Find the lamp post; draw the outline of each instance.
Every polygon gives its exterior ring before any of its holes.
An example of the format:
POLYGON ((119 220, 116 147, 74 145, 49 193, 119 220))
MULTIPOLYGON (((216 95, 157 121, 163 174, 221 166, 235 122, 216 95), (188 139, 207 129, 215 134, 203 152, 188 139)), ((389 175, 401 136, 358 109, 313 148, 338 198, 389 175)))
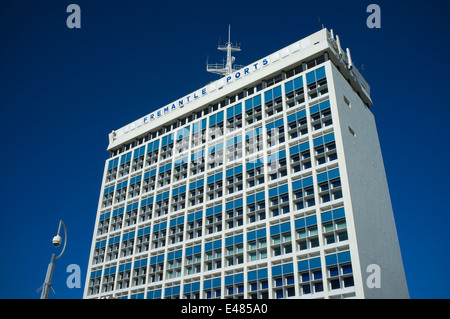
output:
POLYGON ((62 239, 60 235, 61 225, 64 227, 64 231, 65 233, 63 250, 61 252, 57 257, 55 253, 52 254, 50 263, 49 264, 47 270, 45 281, 42 287, 42 291, 40 299, 48 299, 51 287, 52 279, 54 271, 55 264, 55 260, 60 258, 63 254, 65 250, 67 242, 67 230, 65 225, 63 221, 61 219, 60 221, 58 231, 56 236, 54 236, 52 242, 54 246, 55 247, 59 247, 62 242, 62 239))

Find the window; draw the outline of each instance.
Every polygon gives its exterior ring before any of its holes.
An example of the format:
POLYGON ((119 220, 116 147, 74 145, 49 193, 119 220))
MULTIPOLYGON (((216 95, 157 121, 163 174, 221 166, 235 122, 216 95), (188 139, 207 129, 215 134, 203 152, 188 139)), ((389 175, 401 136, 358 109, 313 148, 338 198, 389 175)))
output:
POLYGON ((124 207, 120 207, 122 208, 115 209, 112 214, 111 222, 110 227, 110 232, 113 231, 117 230, 122 228, 123 220, 124 207))
POLYGON ((265 92, 264 94, 265 100, 265 108, 266 114, 268 117, 281 112, 283 111, 282 94, 282 90, 281 86, 278 86, 274 88, 265 92))
POLYGON ((189 184, 189 202, 190 206, 195 206, 195 205, 203 203, 204 199, 203 200, 204 192, 204 181, 205 180, 201 179, 196 181, 189 184))
POLYGON ((261 120, 262 120, 262 116, 261 95, 258 95, 245 101, 245 113, 247 124, 252 124, 261 120))
POLYGON ((152 239, 152 248, 154 249, 164 247, 166 243, 166 234, 167 222, 162 222, 153 226, 152 239))
POLYGON ((149 197, 149 198, 144 199, 141 201, 141 205, 139 217, 140 222, 147 221, 145 220, 149 220, 152 218, 153 202, 153 197, 149 197))
POLYGON ((160 160, 163 160, 170 159, 172 155, 173 146, 174 144, 174 140, 173 133, 172 133, 161 138, 161 147, 160 160))
POLYGON ((265 196, 265 192, 263 191, 261 192, 255 193, 248 196, 247 197, 247 212, 248 222, 251 223, 266 219, 266 211, 265 196))
POLYGON ((271 147, 278 144, 285 142, 284 120, 282 118, 266 125, 268 147, 271 147))
POLYGON ((138 253, 145 252, 149 250, 150 234, 150 226, 147 226, 149 227, 139 229, 137 233, 136 242, 136 252, 138 253))
POLYGON ((138 208, 139 202, 137 202, 127 205, 126 210, 124 222, 124 227, 126 227, 131 226, 136 224, 138 212, 138 208))
POLYGON ((238 135, 226 141, 226 155, 227 163, 234 161, 243 157, 243 150, 242 135, 238 135))
MULTIPOLYGON (((303 77, 301 76, 296 78, 291 81, 285 83, 286 105, 287 103, 288 108, 295 107, 293 106, 299 105, 305 102, 305 98, 303 84, 303 77)), ((301 72, 301 70, 298 71, 301 72)))
POLYGON ((187 219, 187 239, 192 239, 197 238, 202 236, 203 216, 203 211, 199 211, 197 212, 188 214, 187 219))
POLYGON ((260 151, 263 150, 263 131, 262 127, 259 127, 255 129, 245 133, 246 147, 246 154, 249 155, 260 151))
POLYGON ((204 262, 205 266, 203 270, 208 271, 219 269, 223 268, 222 267, 222 240, 217 240, 215 241, 211 242, 206 242, 205 245, 205 255, 204 262))
POLYGON ((267 247, 266 228, 261 229, 257 230, 247 233, 247 247, 248 261, 250 262, 268 258, 267 257, 267 247))
POLYGON ((120 177, 126 176, 129 173, 130 169, 130 165, 131 157, 132 153, 131 152, 127 152, 129 153, 124 154, 120 157, 119 176, 120 177))
POLYGON ((325 258, 327 268, 328 276, 328 283, 331 290, 352 287, 354 286, 354 282, 353 278, 350 251, 338 252, 340 253, 326 255, 325 258))
POLYGON ((167 253, 167 259, 166 278, 170 279, 177 278, 181 276, 182 256, 182 250, 180 249, 181 250, 171 251, 167 253))
POLYGON ((295 296, 295 283, 293 266, 292 262, 288 264, 285 264, 272 267, 272 276, 273 284, 272 282, 273 292, 273 297, 277 299, 286 298, 295 296))
POLYGON ((221 142, 216 145, 209 147, 208 152, 208 161, 209 169, 212 169, 219 166, 223 165, 223 153, 224 155, 223 148, 223 142, 221 142))
POLYGON ((289 137, 290 139, 294 139, 300 136, 302 136, 308 133, 308 127, 307 123, 306 112, 305 110, 302 110, 287 116, 289 117, 287 118, 288 124, 288 131, 289 137))
POLYGON ((169 210, 169 191, 159 194, 157 194, 156 199, 155 211, 155 215, 156 217, 160 217, 168 214, 169 210))
POLYGON ((163 279, 164 265, 164 254, 160 254, 158 255, 153 255, 150 257, 149 268, 148 273, 149 271, 149 275, 148 279, 149 283, 159 282, 163 279))
POLYGON ((147 258, 142 258, 144 259, 137 260, 134 262, 133 273, 133 286, 143 285, 146 284, 147 266, 147 258))
POLYGON ((230 266, 241 264, 244 262, 244 249, 243 234, 242 234, 231 237, 225 238, 225 260, 226 262, 225 267, 230 266))
POLYGON ((225 293, 226 291, 225 299, 242 299, 244 294, 244 274, 242 273, 236 273, 238 274, 233 274, 225 277, 225 293))
POLYGON ((328 126, 332 125, 332 120, 330 104, 329 100, 327 100, 323 102, 310 107, 311 121, 311 125, 315 131, 328 126))
POLYGON ((290 222, 286 222, 284 223, 275 225, 270 227, 271 253, 272 256, 277 256, 284 255, 292 253, 292 237, 291 233, 290 222))
POLYGON ((263 159, 256 159, 255 161, 248 163, 246 163, 246 177, 247 187, 250 188, 255 186, 262 185, 264 182, 264 163, 263 159))
POLYGON ((292 173, 297 173, 308 169, 311 168, 311 158, 310 151, 309 146, 310 148, 309 142, 305 142, 300 144, 292 146, 289 150, 291 163, 292 173))
POLYGON ((226 170, 226 186, 227 194, 232 194, 236 192, 241 191, 243 188, 243 178, 242 165, 240 165, 226 170))
POLYGON ((268 162, 268 172, 269 180, 274 180, 287 176, 287 167, 286 152, 287 151, 283 150, 281 151, 273 154, 269 154, 267 164, 268 162))
POLYGON ((354 130, 349 126, 348 125, 348 129, 352 136, 355 137, 356 137, 356 134, 354 130))
POLYGON ((301 210, 315 205, 314 190, 312 176, 304 179, 295 181, 292 183, 294 208, 297 210, 301 210))
POLYGON ((224 113, 222 110, 221 112, 211 115, 209 119, 209 136, 210 140, 213 140, 223 136, 224 132, 224 113))
POLYGON ((227 128, 227 132, 233 132, 234 130, 242 128, 242 103, 239 103, 235 105, 228 108, 226 113, 227 119, 227 124, 226 122, 227 128))
POLYGON ((127 288, 130 286, 131 268, 131 262, 128 263, 119 265, 118 268, 117 278, 116 289, 122 289, 127 288))
POLYGON ((201 173, 205 171, 205 151, 206 150, 202 149, 191 155, 191 161, 190 165, 191 169, 191 176, 201 173))
POLYGON ((319 246, 318 232, 316 215, 306 217, 295 220, 296 242, 298 250, 305 250, 315 248, 319 246))
POLYGON ((342 194, 341 181, 339 175, 339 169, 335 169, 333 170, 319 174, 317 177, 319 189, 319 196, 321 200, 321 203, 324 203, 342 198, 342 194))
POLYGON ((216 173, 218 174, 208 176, 207 179, 207 196, 208 200, 212 200, 223 196, 223 172, 216 173))
POLYGON ((222 231, 222 204, 211 207, 206 208, 206 232, 207 234, 211 234, 222 231))
POLYGON ((309 259, 303 259, 298 262, 299 282, 299 288, 300 295, 307 295, 322 292, 323 290, 323 278, 321 268, 321 264, 320 257, 314 257, 309 259))
POLYGON ((325 67, 322 67, 317 69, 306 74, 306 79, 308 91, 308 94, 311 100, 312 99, 321 96, 327 93, 328 93, 327 81, 325 71, 325 67))
POLYGON ((159 148, 159 144, 160 140, 159 139, 152 142, 148 143, 147 150, 146 164, 147 166, 149 165, 156 164, 158 161, 159 148))
POLYGON ((179 216, 181 217, 170 219, 169 229, 168 244, 174 244, 179 243, 183 241, 184 229, 184 216, 179 216))
POLYGON ((230 229, 236 227, 242 226, 243 224, 243 199, 241 198, 226 203, 225 220, 226 229, 230 229))
POLYGON ((202 258, 201 253, 201 245, 197 245, 195 246, 187 247, 185 250, 185 274, 188 275, 199 273, 200 273, 201 267, 202 258))
POLYGON ((176 137, 175 154, 179 154, 185 152, 189 147, 189 139, 190 133, 189 126, 187 126, 177 131, 176 137))
POLYGON ((289 213, 290 210, 289 205, 289 200, 288 183, 280 186, 269 189, 268 195, 269 201, 269 207, 270 217, 273 217, 284 214, 289 213))
POLYGON ((248 294, 250 299, 269 299, 268 286, 268 272, 267 268, 262 268, 260 269, 252 270, 247 273, 248 280, 247 282, 248 286, 247 291, 248 289, 248 294))
POLYGON ((347 106, 351 108, 351 104, 349 100, 344 96, 343 95, 344 101, 345 102, 347 106))
POLYGON ((144 164, 145 148, 145 146, 142 146, 134 151, 132 166, 132 172, 134 172, 143 168, 144 164))
POLYGON ((334 133, 329 133, 329 134, 319 137, 313 140, 316 165, 320 165, 331 162, 337 159, 337 155, 336 148, 334 133))

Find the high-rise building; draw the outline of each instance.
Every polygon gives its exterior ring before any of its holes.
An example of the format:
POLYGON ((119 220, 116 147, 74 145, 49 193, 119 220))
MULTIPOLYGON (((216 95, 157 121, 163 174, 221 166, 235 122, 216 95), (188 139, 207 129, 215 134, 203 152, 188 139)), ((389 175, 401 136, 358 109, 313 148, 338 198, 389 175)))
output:
POLYGON ((370 87, 352 63, 349 50, 342 49, 332 30, 323 29, 245 67, 236 68, 230 52, 239 48, 228 43, 220 48, 228 52, 226 65, 209 65, 207 69, 225 76, 109 134, 110 159, 106 160, 83 298, 166 298, 408 298, 408 292, 374 116, 371 111, 370 87))

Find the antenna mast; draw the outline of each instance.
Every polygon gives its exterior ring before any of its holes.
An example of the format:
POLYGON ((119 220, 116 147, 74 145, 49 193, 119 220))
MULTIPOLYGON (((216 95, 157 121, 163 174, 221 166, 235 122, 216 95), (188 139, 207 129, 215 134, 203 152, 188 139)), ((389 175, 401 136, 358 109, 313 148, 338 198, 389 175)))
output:
POLYGON ((207 64, 207 72, 218 74, 223 76, 227 76, 233 72, 241 68, 242 68, 241 64, 232 66, 235 60, 235 57, 231 55, 231 52, 241 51, 240 47, 237 44, 233 46, 231 42, 231 27, 229 24, 228 38, 228 42, 224 45, 218 45, 218 50, 227 52, 227 58, 226 63, 218 64, 219 63, 213 64, 207 64))

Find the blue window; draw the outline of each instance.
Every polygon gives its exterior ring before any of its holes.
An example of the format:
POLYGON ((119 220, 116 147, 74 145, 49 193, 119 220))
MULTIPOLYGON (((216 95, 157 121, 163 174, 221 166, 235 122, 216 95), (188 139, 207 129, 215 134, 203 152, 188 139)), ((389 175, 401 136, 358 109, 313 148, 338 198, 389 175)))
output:
POLYGON ((168 145, 169 144, 173 143, 174 139, 174 134, 172 133, 163 137, 162 138, 161 146, 163 147, 168 145))
POLYGON ((251 109, 256 107, 261 106, 261 95, 258 95, 245 101, 245 111, 247 111, 251 109))
POLYGON ((206 129, 206 119, 202 119, 204 120, 199 121, 195 123, 194 123, 192 127, 193 127, 192 132, 193 134, 198 133, 198 132, 203 130, 206 129))
POLYGON ((278 86, 274 88, 269 90, 264 93, 265 101, 266 102, 270 101, 277 98, 281 96, 282 94, 281 86, 278 86))
POLYGON ((223 116, 223 111, 220 112, 216 114, 214 114, 209 117, 209 125, 210 127, 216 124, 222 123, 224 119, 223 116))
POLYGON ((191 128, 188 126, 183 128, 182 128, 178 130, 176 136, 176 140, 178 141, 184 138, 188 138, 190 133, 189 129, 191 128))
POLYGON ((239 103, 235 105, 228 108, 227 111, 227 119, 233 117, 242 113, 242 103, 239 103))
POLYGON ((133 158, 135 159, 141 156, 144 156, 145 154, 145 145, 135 150, 134 153, 133 158))
POLYGON ((335 140, 334 133, 331 133, 324 136, 319 137, 314 139, 313 142, 314 147, 320 146, 321 145, 326 144, 335 140))
POLYGON ((322 102, 310 107, 310 114, 312 115, 320 111, 322 111, 330 108, 330 102, 331 101, 327 100, 323 102, 322 102))
POLYGON ((303 87, 303 79, 301 75, 300 77, 285 83, 285 93, 287 94, 302 87, 303 87))
POLYGON ((160 299, 162 294, 162 290, 160 288, 159 290, 149 291, 147 293, 147 299, 160 299))
POLYGON ((117 158, 110 160, 108 163, 108 170, 110 170, 117 167, 118 165, 119 158, 117 158))
POLYGON ((322 68, 319 68, 306 74, 306 80, 307 84, 314 82, 326 77, 325 71, 325 67, 320 67, 322 68))

